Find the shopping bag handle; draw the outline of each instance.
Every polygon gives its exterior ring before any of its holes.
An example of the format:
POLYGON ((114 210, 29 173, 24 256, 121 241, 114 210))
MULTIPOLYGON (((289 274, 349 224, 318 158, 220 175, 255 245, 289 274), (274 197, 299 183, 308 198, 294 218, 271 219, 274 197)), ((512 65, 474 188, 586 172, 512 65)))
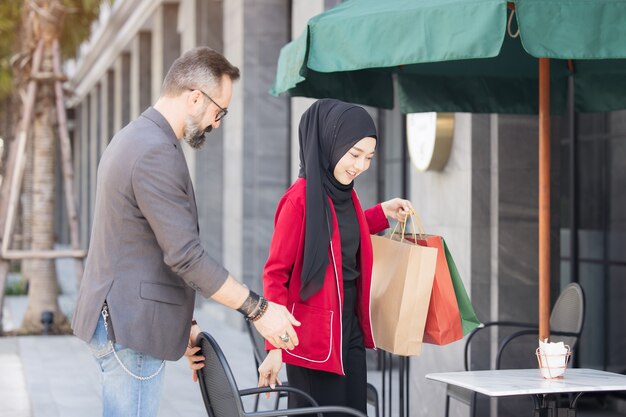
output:
MULTIPOLYGON (((410 217, 412 225, 411 233, 414 241, 417 241, 417 237, 415 232, 416 228, 416 222, 417 224, 417 228, 419 232, 418 236, 425 236, 423 225, 419 216, 415 211, 416 210, 411 209, 408 217, 410 217)), ((395 226, 389 238, 393 238, 394 234, 396 234, 399 225, 402 224, 400 240, 401 242, 405 240, 404 239, 406 234, 406 225, 407 221, 406 220, 402 222, 401 221, 397 221, 395 226)))

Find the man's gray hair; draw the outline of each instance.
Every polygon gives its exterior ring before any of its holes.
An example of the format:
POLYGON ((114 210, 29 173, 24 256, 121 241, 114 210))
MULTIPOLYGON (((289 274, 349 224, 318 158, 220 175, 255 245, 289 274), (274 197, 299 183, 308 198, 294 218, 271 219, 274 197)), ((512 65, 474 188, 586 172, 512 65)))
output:
POLYGON ((177 96, 190 89, 201 89, 209 94, 213 93, 220 84, 222 78, 225 74, 233 81, 239 80, 240 74, 239 69, 231 64, 222 54, 208 47, 197 47, 185 53, 174 61, 165 78, 162 87, 162 96, 177 96))

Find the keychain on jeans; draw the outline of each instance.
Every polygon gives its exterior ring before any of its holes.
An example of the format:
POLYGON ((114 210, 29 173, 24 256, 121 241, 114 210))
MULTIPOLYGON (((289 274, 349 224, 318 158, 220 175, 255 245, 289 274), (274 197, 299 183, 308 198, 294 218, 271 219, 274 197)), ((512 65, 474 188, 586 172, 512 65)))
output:
MULTIPOLYGON (((110 339, 108 341, 111 346, 114 355, 119 364, 126 373, 132 377, 138 380, 143 381, 149 380, 157 376, 161 371, 165 365, 165 361, 163 361, 158 369, 151 375, 145 377, 139 376, 130 371, 122 362, 118 356, 113 343, 110 339)), ((108 320, 109 314, 108 310, 108 306, 105 302, 101 313, 104 320, 104 324, 105 330, 108 339, 108 320)))

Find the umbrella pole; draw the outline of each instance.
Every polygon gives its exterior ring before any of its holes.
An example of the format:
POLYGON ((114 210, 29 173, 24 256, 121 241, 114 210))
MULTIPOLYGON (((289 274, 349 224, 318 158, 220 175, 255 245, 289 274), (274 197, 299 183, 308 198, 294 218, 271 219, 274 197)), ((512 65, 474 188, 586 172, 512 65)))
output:
POLYGON ((546 58, 539 58, 539 264, 539 336, 542 341, 550 336, 549 320, 550 310, 550 60, 546 58))

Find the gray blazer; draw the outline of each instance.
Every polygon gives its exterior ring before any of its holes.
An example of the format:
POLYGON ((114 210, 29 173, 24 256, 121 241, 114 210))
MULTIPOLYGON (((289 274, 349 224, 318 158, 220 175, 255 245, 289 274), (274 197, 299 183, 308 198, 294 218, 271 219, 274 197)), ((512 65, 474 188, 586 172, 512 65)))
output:
POLYGON ((198 218, 194 193, 187 165, 179 142, 167 120, 155 109, 149 108, 138 118, 116 134, 102 156, 98 169, 95 208, 90 245, 72 324, 74 332, 78 337, 88 342, 93 336, 103 303, 107 302, 116 343, 143 353, 166 360, 177 360, 183 355, 188 340, 194 304, 195 290, 207 298, 220 288, 229 273, 205 252, 199 239, 198 218))

